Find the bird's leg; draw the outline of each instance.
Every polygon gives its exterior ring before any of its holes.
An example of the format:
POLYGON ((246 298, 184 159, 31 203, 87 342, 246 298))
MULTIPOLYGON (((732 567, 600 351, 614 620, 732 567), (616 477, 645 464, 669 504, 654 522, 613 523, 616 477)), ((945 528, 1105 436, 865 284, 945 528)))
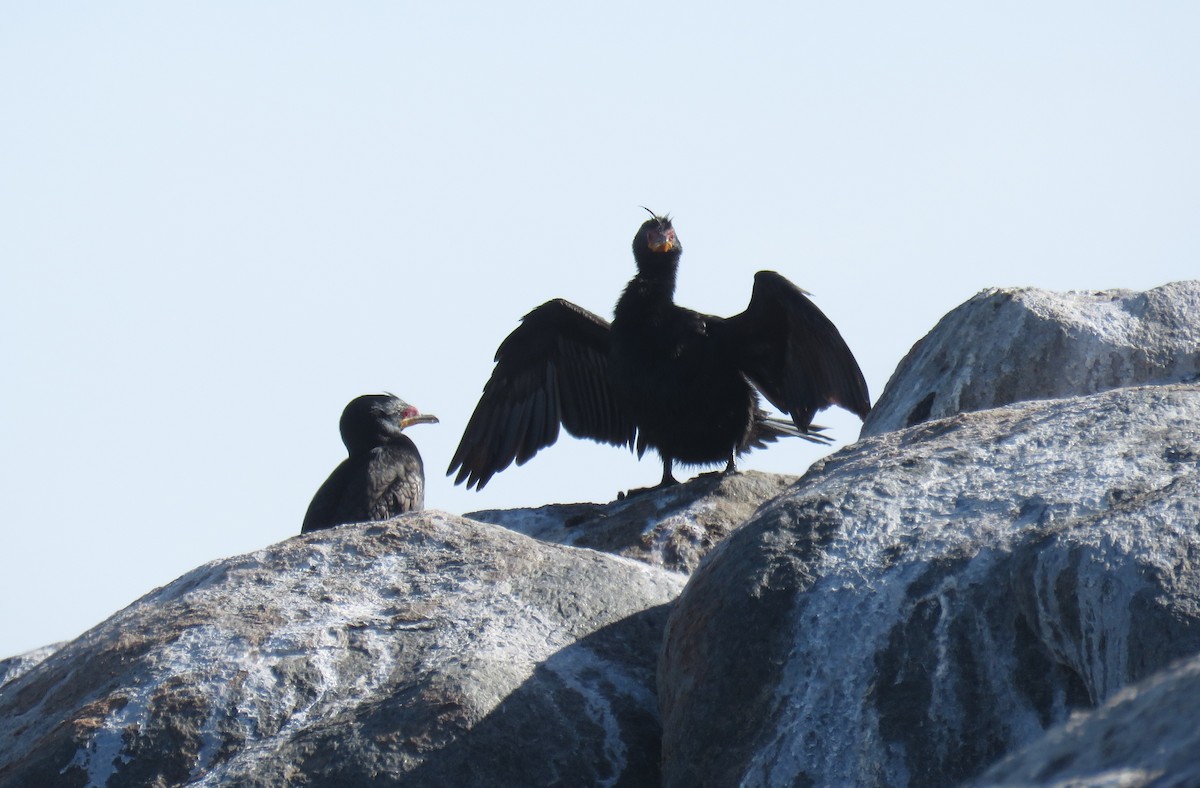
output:
POLYGON ((678 484, 672 473, 673 460, 668 456, 662 456, 663 468, 663 477, 658 487, 666 487, 678 484))
POLYGON ((735 455, 731 454, 729 458, 726 466, 723 470, 717 471, 712 471, 700 474, 701 477, 710 478, 723 478, 736 473, 735 455))
POLYGON ((648 492, 657 491, 667 487, 673 486, 678 484, 672 473, 672 459, 664 455, 663 460, 664 473, 661 481, 657 486, 633 489, 626 492, 622 492, 618 494, 617 500, 625 500, 648 492))

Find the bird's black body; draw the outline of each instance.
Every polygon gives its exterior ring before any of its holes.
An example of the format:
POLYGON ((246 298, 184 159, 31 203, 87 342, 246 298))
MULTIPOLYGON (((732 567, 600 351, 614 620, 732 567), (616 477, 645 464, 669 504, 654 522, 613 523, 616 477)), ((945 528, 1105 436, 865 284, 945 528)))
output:
POLYGON ((627 287, 616 306, 610 336, 610 381, 618 400, 624 404, 638 429, 638 448, 654 447, 665 461, 675 460, 692 465, 727 461, 736 450, 746 450, 757 413, 757 397, 736 364, 736 352, 723 338, 709 329, 719 318, 703 315, 673 304, 674 268, 665 266, 640 273, 627 287))
POLYGON ((692 465, 723 463, 732 471, 734 456, 788 434, 823 443, 811 420, 817 411, 836 403, 864 418, 870 407, 867 387, 855 359, 835 327, 799 289, 775 272, 758 272, 748 309, 730 319, 701 314, 674 304, 673 297, 681 248, 669 219, 656 216, 641 226, 632 244, 638 271, 617 302, 612 323, 563 300, 550 301, 528 314, 497 351, 496 366, 455 453, 448 473, 459 472, 455 482, 482 488, 492 476, 515 460, 519 465, 556 440, 560 423, 572 434, 612 444, 656 449, 664 464, 663 484, 673 483, 672 466, 676 461, 692 465), (759 406, 758 391, 793 420, 770 418, 759 406))
POLYGON ((364 395, 353 400, 344 409, 340 423, 340 431, 349 455, 333 472, 315 494, 303 521, 302 533, 346 523, 384 520, 401 513, 422 510, 424 501, 424 472, 422 460, 415 444, 401 431, 410 424, 437 422, 436 416, 419 414, 416 408, 391 395, 364 395))

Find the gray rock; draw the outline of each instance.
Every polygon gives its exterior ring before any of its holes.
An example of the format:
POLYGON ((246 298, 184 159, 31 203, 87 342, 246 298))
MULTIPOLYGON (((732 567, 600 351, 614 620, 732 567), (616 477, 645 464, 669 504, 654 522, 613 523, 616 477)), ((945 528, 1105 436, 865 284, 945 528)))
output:
POLYGON ((161 785, 370 785, 406 782, 416 785, 656 784, 659 773, 659 730, 653 685, 655 662, 668 605, 683 585, 683 576, 617 557, 539 542, 503 529, 432 511, 381 523, 341 527, 294 538, 257 553, 205 565, 136 602, 0 689, 0 786, 161 785))
POLYGON ((1195 714, 1200 668, 1190 662, 1164 673, 1170 661, 1200 656, 1200 385, 1120 386, 1196 379, 1200 372, 1200 283, 1188 281, 1140 294, 988 291, 952 313, 909 353, 863 429, 870 437, 814 466, 802 480, 756 473, 702 476, 688 484, 624 501, 472 515, 513 530, 433 512, 313 533, 249 555, 209 564, 148 595, 73 642, 0 662, 0 787, 110 785, 657 785, 947 785, 978 778, 980 784, 1193 785, 1200 771, 1195 714), (694 572, 663 636, 669 608, 686 578, 670 569, 694 572))
POLYGON ((1033 744, 1001 760, 972 785, 983 786, 1069 785, 1075 788, 1100 787, 1170 786, 1191 787, 1200 785, 1200 658, 1192 658, 1118 693, 1099 710, 1080 713, 1033 744))
POLYGON ((42 647, 11 657, 0 660, 0 687, 24 674, 39 664, 65 644, 60 642, 42 647))
POLYGON ((949 785, 975 776, 1007 751, 1033 741, 1076 709, 1103 703, 1128 684, 1149 676, 1174 659, 1200 653, 1200 573, 1200 387, 1177 385, 1131 389, 967 414, 860 441, 827 459, 714 550, 693 575, 670 617, 659 669, 665 785, 949 785))
POLYGON ((1146 291, 1054 292, 1029 288, 987 289, 946 315, 903 359, 863 426, 861 436, 870 436, 965 412, 982 410, 1029 400, 1070 397, 1130 386, 1192 381, 1200 377, 1200 281, 1184 281, 1146 291))
POLYGON ((786 490, 798 477, 752 471, 728 475, 717 473, 702 474, 683 484, 606 504, 585 503, 549 505, 535 509, 487 510, 465 515, 479 521, 497 524, 545 541, 600 550, 689 574, 713 546, 742 524, 766 501, 786 490))

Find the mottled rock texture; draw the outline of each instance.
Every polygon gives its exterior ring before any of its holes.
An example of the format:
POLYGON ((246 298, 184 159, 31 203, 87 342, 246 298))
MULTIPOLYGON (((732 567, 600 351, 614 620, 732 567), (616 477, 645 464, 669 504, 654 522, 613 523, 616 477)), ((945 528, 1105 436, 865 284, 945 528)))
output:
POLYGON ((964 412, 982 410, 1028 400, 1070 397, 1137 385, 1193 381, 1200 377, 1200 281, 1183 281, 1146 291, 1057 292, 1028 288, 987 289, 946 315, 903 359, 865 423, 861 436, 875 435, 964 412))
POLYGON ((55 643, 15 656, 0 660, 0 687, 19 677, 35 667, 63 646, 63 643, 55 643))
POLYGON ((509 531, 431 511, 378 524, 346 526, 295 538, 260 552, 206 565, 141 599, 0 688, 0 786, 167 785, 483 785, 648 785, 659 781, 659 732, 653 683, 655 662, 668 603, 684 583, 678 574, 597 552, 546 544, 509 531))
POLYGON ((1200 387, 1180 385, 1126 389, 1085 397, 1032 403, 964 415, 864 440, 826 460, 713 551, 693 576, 671 615, 658 673, 666 785, 951 785, 974 776, 1009 750, 1033 741, 1076 709, 1103 703, 1124 687, 1200 650, 1200 387))

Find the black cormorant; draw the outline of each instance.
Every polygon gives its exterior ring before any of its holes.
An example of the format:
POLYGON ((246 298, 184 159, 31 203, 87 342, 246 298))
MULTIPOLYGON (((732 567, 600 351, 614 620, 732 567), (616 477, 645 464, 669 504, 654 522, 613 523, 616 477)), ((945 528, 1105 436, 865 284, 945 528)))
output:
POLYGON ((421 413, 414 407, 390 394, 358 396, 345 407, 340 420, 340 433, 349 455, 333 472, 316 493, 303 520, 302 533, 348 523, 383 520, 404 512, 421 510, 424 502, 424 472, 422 459, 415 445, 402 431, 411 424, 438 422, 435 416, 421 413))
POLYGON ((638 271, 616 303, 612 323, 566 300, 554 299, 531 311, 497 349, 495 366, 446 473, 458 472, 455 482, 482 489, 493 475, 516 461, 519 466, 557 439, 560 425, 573 435, 615 445, 657 450, 663 461, 662 485, 674 484, 673 462, 691 465, 722 463, 732 472, 735 456, 787 434, 825 443, 812 420, 817 411, 836 404, 864 418, 870 409, 868 390, 856 360, 832 322, 791 282, 773 271, 758 271, 747 310, 728 319, 702 314, 674 304, 673 297, 681 245, 669 217, 653 215, 636 233, 632 248, 638 271), (757 391, 792 420, 770 418, 760 407, 757 391))

